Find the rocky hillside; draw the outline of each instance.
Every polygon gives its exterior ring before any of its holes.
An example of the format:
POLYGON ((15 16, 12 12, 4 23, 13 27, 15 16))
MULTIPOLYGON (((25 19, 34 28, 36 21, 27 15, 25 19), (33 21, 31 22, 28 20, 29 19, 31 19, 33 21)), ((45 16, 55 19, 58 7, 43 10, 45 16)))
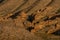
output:
POLYGON ((0 40, 60 40, 60 0, 0 0, 0 40))

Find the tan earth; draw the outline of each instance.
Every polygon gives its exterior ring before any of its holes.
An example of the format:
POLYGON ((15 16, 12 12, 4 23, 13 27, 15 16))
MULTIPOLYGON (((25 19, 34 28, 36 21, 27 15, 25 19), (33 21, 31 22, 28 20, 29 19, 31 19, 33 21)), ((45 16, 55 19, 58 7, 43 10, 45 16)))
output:
POLYGON ((60 40, 60 0, 0 0, 0 40, 60 40))

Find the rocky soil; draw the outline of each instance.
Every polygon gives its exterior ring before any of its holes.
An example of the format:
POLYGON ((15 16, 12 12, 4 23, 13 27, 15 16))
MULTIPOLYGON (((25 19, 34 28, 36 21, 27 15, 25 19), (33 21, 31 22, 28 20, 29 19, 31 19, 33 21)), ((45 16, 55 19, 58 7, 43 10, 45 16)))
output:
POLYGON ((0 0, 0 40, 60 40, 60 0, 0 0))

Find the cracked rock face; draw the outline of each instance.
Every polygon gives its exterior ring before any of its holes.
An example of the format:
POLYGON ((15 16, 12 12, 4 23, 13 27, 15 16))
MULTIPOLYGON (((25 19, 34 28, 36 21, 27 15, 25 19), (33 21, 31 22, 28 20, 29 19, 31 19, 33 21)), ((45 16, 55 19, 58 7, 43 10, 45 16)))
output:
POLYGON ((0 40, 59 40, 60 38, 60 0, 0 0, 0 40))

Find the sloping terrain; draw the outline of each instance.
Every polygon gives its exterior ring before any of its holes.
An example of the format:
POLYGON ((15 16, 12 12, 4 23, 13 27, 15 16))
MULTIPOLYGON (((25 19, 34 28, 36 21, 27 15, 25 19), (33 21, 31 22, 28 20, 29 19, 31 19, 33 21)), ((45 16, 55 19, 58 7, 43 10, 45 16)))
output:
POLYGON ((60 0, 0 0, 0 40, 60 40, 60 0))

